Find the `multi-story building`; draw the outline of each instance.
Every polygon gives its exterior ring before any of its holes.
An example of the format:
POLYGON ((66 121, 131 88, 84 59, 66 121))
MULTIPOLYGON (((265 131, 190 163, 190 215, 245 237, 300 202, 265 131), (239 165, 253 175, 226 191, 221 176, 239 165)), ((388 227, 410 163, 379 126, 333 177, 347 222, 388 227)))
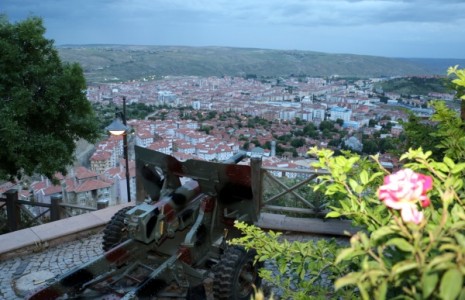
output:
MULTIPOLYGON (((44 178, 31 184, 31 191, 35 200, 42 203, 51 203, 51 197, 54 195, 61 195, 63 203, 75 204, 88 207, 96 208, 99 201, 110 201, 112 195, 110 195, 112 183, 105 180, 98 174, 84 167, 78 167, 71 170, 67 177, 57 173, 56 177, 59 181, 59 184, 53 184, 48 178, 44 178)), ((70 212, 74 215, 81 213, 81 209, 74 209, 70 212)))
POLYGON ((345 122, 346 122, 350 121, 352 112, 352 110, 346 108, 335 106, 336 107, 331 107, 329 110, 329 119, 335 121, 339 119, 341 119, 345 122))
POLYGON ((91 169, 93 171, 97 173, 101 174, 106 170, 114 166, 114 164, 112 158, 112 152, 108 150, 101 150, 103 151, 98 151, 93 154, 90 159, 91 169))
POLYGON ((164 140, 162 140, 154 142, 147 147, 149 149, 161 152, 168 155, 171 155, 172 151, 172 146, 168 141, 164 140))
POLYGON ((137 131, 135 138, 135 145, 140 146, 145 148, 147 147, 154 142, 154 136, 150 131, 146 130, 138 132, 137 131))
MULTIPOLYGON (((111 205, 119 204, 128 202, 127 189, 126 171, 125 166, 125 160, 121 159, 118 166, 112 168, 105 171, 105 176, 112 182, 111 193, 112 196, 110 204, 111 205)), ((136 197, 136 178, 135 161, 129 161, 129 180, 130 196, 133 202, 136 197)))

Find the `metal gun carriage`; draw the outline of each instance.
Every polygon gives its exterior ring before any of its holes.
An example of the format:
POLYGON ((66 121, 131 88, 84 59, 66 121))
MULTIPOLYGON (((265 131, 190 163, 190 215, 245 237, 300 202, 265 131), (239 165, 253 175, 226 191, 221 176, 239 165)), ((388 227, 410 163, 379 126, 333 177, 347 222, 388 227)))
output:
POLYGON ((182 162, 171 156, 152 150, 135 146, 136 164, 137 205, 123 208, 114 215, 104 230, 102 246, 105 253, 97 258, 62 275, 35 291, 28 298, 32 300, 43 299, 159 299, 163 298, 192 299, 202 299, 206 297, 204 283, 209 277, 213 287, 214 299, 249 299, 254 286, 259 286, 261 281, 258 275, 259 264, 254 264, 255 251, 227 245, 227 240, 240 235, 233 225, 236 219, 253 224, 258 218, 260 209, 258 198, 253 191, 253 176, 250 165, 238 164, 246 155, 242 152, 223 162, 210 162, 199 160, 189 160, 182 162))

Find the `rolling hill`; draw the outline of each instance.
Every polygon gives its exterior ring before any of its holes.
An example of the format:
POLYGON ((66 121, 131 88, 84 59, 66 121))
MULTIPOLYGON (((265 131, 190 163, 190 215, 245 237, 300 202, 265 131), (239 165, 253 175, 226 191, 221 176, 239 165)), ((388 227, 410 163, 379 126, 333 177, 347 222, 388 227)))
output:
POLYGON ((183 75, 206 76, 234 76, 253 75, 267 77, 286 76, 290 75, 323 76, 337 75, 351 77, 371 77, 438 74, 445 75, 448 66, 458 64, 465 65, 465 59, 449 65, 450 60, 406 59, 347 54, 335 54, 307 51, 258 49, 250 48, 165 46, 90 45, 66 45, 56 47, 63 61, 80 63, 83 68, 88 82, 126 81, 151 76, 179 76, 183 75))

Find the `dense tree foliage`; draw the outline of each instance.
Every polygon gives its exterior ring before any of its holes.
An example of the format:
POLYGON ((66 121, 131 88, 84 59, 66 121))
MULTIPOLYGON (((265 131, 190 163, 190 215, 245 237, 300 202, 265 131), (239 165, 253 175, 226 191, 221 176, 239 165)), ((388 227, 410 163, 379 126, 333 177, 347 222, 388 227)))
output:
POLYGON ((293 139, 292 139, 290 143, 292 147, 297 148, 301 147, 305 145, 305 139, 301 138, 295 138, 293 139))
POLYGON ((310 138, 314 138, 314 139, 319 137, 319 134, 318 129, 315 124, 311 123, 308 123, 304 128, 303 130, 304 134, 310 137, 310 138))
POLYGON ((63 64, 53 46, 53 41, 44 38, 45 29, 40 18, 33 17, 18 23, 11 23, 4 17, 0 17, 0 24, 0 86, 0 178, 10 179, 23 173, 30 174, 37 172, 50 177, 57 171, 66 173, 65 168, 74 161, 75 141, 82 138, 92 141, 96 138, 98 133, 96 120, 92 108, 85 95, 86 84, 81 67, 77 64, 63 64))
POLYGON ((437 130, 437 125, 431 122, 420 118, 411 114, 409 117, 408 121, 402 124, 404 128, 405 132, 406 142, 403 150, 407 150, 410 148, 416 149, 422 147, 424 151, 433 151, 433 157, 437 159, 442 158, 444 155, 443 151, 437 148, 437 146, 440 142, 440 138, 430 135, 437 130))
POLYGON ((261 127, 268 128, 270 124, 270 122, 263 118, 256 116, 252 118, 248 118, 247 122, 247 126, 248 128, 252 128, 261 127))
POLYGON ((322 131, 327 130, 333 132, 338 130, 336 129, 335 128, 335 121, 325 120, 319 124, 319 129, 322 131))
POLYGON ((414 77, 404 77, 400 78, 397 78, 381 82, 375 86, 378 87, 382 87, 384 92, 393 92, 398 93, 404 95, 426 95, 431 92, 438 92, 442 93, 451 91, 447 87, 447 82, 444 78, 440 78, 432 77, 434 78, 414 77))

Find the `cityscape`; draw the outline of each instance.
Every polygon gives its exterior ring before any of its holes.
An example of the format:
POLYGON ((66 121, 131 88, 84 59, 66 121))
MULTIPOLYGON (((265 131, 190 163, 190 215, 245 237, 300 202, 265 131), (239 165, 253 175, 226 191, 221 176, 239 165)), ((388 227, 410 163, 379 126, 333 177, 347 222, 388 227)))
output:
POLYGON ((465 294, 464 226, 465 118, 465 60, 463 56, 464 4, 459 1, 373 1, 369 0, 307 1, 156 1, 88 0, 76 1, 6 1, 0 10, 0 40, 2 44, 0 87, 0 298, 5 299, 336 299, 462 299, 465 294))
MULTIPOLYGON (((305 124, 312 123, 317 127, 323 121, 333 121, 345 134, 344 141, 349 148, 360 151, 362 146, 359 138, 362 134, 371 135, 382 128, 382 124, 391 121, 390 132, 383 134, 383 138, 399 136, 403 129, 398 121, 407 121, 409 111, 421 117, 431 117, 432 111, 426 103, 433 98, 451 102, 455 94, 431 93, 427 96, 411 95, 404 97, 397 93, 383 93, 385 100, 380 99, 381 91, 376 91, 375 84, 387 79, 374 78, 356 80, 351 83, 338 77, 326 78, 293 77, 262 80, 240 77, 167 77, 160 80, 152 80, 148 78, 138 81, 89 85, 86 94, 90 102, 106 106, 111 104, 121 108, 123 96, 129 105, 134 104, 162 107, 142 120, 133 119, 127 120, 131 130, 129 136, 129 169, 131 198, 135 199, 135 166, 133 154, 134 144, 173 156, 179 160, 198 159, 209 161, 223 161, 243 149, 250 155, 262 157, 264 166, 296 169, 309 169, 311 161, 306 152, 311 146, 338 148, 331 144, 331 137, 315 138, 304 136, 300 145, 291 149, 281 148, 276 152, 277 143, 276 138, 303 129, 305 124), (248 124, 254 117, 268 121, 269 126, 253 125, 248 124), (188 117, 193 114, 204 117, 200 121, 188 117), (377 126, 368 126, 371 120, 376 120, 377 126), (399 109, 400 105, 409 110, 399 109)), ((128 202, 122 136, 109 136, 92 146, 87 161, 70 169, 67 176, 57 175, 59 183, 55 184, 45 177, 31 182, 29 188, 20 190, 20 199, 49 203, 51 195, 62 194, 63 202, 88 207, 97 207, 99 203, 114 205, 128 202)), ((382 156, 385 165, 396 166, 396 158, 388 154, 382 156)), ((13 188, 12 182, 1 185, 1 192, 13 188)), ((35 214, 39 214, 43 208, 35 207, 35 214)), ((76 208, 72 213, 77 214, 84 212, 76 208)), ((297 174, 287 173, 291 178, 297 174)))

